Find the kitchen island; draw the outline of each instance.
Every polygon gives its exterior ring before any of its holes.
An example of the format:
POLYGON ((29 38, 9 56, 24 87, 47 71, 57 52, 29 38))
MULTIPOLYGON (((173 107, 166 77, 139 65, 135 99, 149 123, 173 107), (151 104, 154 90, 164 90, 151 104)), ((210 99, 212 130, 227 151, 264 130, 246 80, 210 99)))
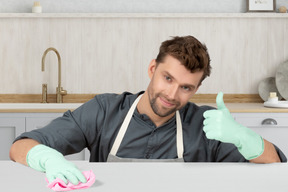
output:
MULTIPOLYGON (((79 190, 85 192, 138 192, 151 192, 155 191, 164 192, 184 192, 188 191, 205 192, 254 192, 258 191, 265 192, 284 192, 288 191, 288 185, 287 181, 288 175, 288 163, 263 164, 237 163, 90 163, 86 161, 73 161, 81 171, 92 170, 96 177, 96 182, 90 188, 79 190)), ((45 173, 39 172, 18 163, 10 161, 0 161, 0 168, 2 173, 1 182, 6 191, 13 191, 48 192, 53 190, 46 188, 45 173)))

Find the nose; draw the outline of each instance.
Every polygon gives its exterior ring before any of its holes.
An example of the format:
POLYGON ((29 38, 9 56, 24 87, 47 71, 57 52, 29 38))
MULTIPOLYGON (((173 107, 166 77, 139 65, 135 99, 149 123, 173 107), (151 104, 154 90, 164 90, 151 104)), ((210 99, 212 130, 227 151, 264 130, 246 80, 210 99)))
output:
POLYGON ((176 96, 178 90, 178 86, 176 84, 172 84, 168 87, 167 92, 167 99, 172 100, 174 100, 176 96))

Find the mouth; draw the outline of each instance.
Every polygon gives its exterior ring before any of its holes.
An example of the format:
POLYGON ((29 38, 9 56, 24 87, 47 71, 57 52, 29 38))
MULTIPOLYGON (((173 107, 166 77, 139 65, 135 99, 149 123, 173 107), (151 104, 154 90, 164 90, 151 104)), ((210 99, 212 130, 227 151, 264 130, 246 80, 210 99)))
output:
POLYGON ((177 104, 169 102, 168 100, 162 97, 159 97, 160 100, 163 106, 167 108, 171 108, 175 106, 177 104))

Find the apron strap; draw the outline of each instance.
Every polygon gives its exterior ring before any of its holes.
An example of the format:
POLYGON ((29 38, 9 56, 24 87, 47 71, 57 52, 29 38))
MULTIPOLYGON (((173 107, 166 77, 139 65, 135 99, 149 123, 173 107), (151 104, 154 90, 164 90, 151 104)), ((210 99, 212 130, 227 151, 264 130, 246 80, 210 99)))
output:
MULTIPOLYGON (((130 108, 120 128, 117 136, 115 140, 111 149, 110 154, 116 156, 116 152, 117 153, 124 136, 129 125, 134 112, 140 99, 141 99, 142 95, 139 95, 130 108)), ((184 149, 183 142, 183 135, 181 119, 179 111, 176 111, 176 129, 177 135, 176 133, 177 152, 178 158, 183 158, 184 149)))
POLYGON ((180 114, 178 110, 176 112, 176 121, 177 133, 176 137, 177 147, 177 152, 178 158, 183 158, 184 148, 183 139, 183 135, 182 126, 180 114))
POLYGON ((120 128, 117 136, 115 140, 111 150, 110 153, 111 154, 115 156, 119 148, 123 138, 125 134, 131 119, 134 112, 138 103, 142 96, 143 95, 139 95, 130 108, 120 128))

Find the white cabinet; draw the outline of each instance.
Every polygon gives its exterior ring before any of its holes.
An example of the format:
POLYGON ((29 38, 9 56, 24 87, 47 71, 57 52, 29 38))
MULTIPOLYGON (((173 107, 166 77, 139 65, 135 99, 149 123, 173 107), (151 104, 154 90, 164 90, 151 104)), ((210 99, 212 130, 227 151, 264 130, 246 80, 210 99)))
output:
POLYGON ((12 144, 15 138, 25 131, 25 118, 19 117, 0 117, 0 160, 9 160, 9 153, 10 147, 12 144))
MULTIPOLYGON (((26 115, 26 131, 32 131, 30 130, 41 128, 45 126, 51 122, 54 119, 63 115, 62 113, 34 113, 36 114, 32 114, 26 115)), ((70 155, 65 156, 66 159, 71 160, 89 160, 89 151, 84 149, 84 150, 78 153, 70 155)))
POLYGON ((32 117, 26 117, 26 131, 32 131, 32 130, 41 128, 45 126, 51 122, 54 119, 60 116, 62 116, 62 114, 60 114, 56 113, 56 114, 53 113, 46 116, 47 115, 38 115, 40 114, 35 115, 32 117))
POLYGON ((271 142, 280 148, 287 157, 288 157, 288 113, 232 113, 232 114, 237 122, 245 126, 250 128, 262 136, 262 137, 271 142))
MULTIPOLYGON (((10 147, 15 138, 25 131, 29 131, 40 128, 46 125, 51 121, 56 118, 63 115, 61 113, 0 113, 0 144, 1 148, 0 153, 0 160, 9 160, 9 153, 10 147)), ((232 113, 232 115, 236 121, 243 125, 252 129, 259 134, 264 138, 278 146, 284 153, 288 158, 288 113, 232 113)), ((72 160, 89 160, 90 152, 86 149, 81 152, 76 154, 66 156, 67 159, 72 160)))
MULTIPOLYGON (((54 119, 63 115, 62 113, 0 113, 0 134, 1 132, 0 139, 1 148, 0 155, 0 160, 8 160, 9 158, 9 153, 10 147, 15 138, 25 131, 31 131, 35 129, 41 128, 48 124, 54 119)), ((64 156, 69 160, 89 160, 89 152, 86 148, 84 150, 76 154, 64 156)))

